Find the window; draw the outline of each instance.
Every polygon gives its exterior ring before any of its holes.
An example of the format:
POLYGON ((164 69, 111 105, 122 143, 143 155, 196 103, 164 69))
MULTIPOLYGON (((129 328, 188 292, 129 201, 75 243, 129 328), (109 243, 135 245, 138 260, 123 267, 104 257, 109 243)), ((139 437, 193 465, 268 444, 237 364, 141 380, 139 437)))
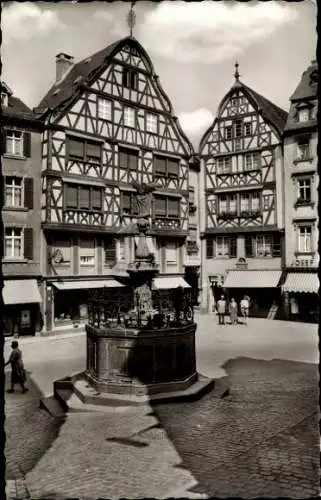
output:
POLYGON ((244 136, 247 137, 252 135, 252 123, 250 122, 245 122, 244 125, 244 136))
POLYGON ((241 212, 245 212, 250 210, 250 197, 249 193, 241 193, 240 196, 240 206, 241 212))
POLYGON ((102 212, 102 188, 100 188, 89 186, 80 186, 69 184, 65 184, 65 205, 66 209, 87 210, 97 211, 102 212))
POLYGON ((245 236, 245 257, 280 257, 281 253, 281 246, 280 235, 263 234, 265 235, 249 235, 245 236))
POLYGON ((167 202, 166 198, 156 197, 155 195, 155 215, 158 216, 162 216, 166 217, 167 213, 166 204, 167 206, 166 200, 167 202))
POLYGON ((260 168, 260 153, 256 152, 252 153, 247 153, 245 156, 245 162, 244 166, 246 170, 250 170, 260 168))
POLYGON ((261 211, 260 210, 260 193, 258 192, 253 192, 251 196, 251 210, 255 212, 261 211))
POLYGON ((303 202, 310 202, 311 200, 311 179, 299 179, 297 185, 298 183, 298 202, 302 201, 303 202))
POLYGON ((178 263, 177 247, 177 243, 175 242, 167 242, 165 247, 166 257, 166 266, 173 268, 173 267, 177 267, 178 263))
POLYGON ((301 122, 305 122, 310 120, 310 109, 306 107, 307 108, 303 108, 298 111, 298 121, 301 122))
POLYGON ((189 228, 189 240, 193 241, 197 241, 197 229, 195 228, 189 228))
POLYGON ((230 195, 229 196, 229 201, 228 212, 232 213, 236 213, 237 211, 237 198, 236 194, 232 194, 230 195))
POLYGON ((224 157, 219 157, 217 160, 217 174, 223 174, 228 173, 231 171, 232 163, 232 157, 230 156, 222 156, 224 157))
POLYGON ((178 178, 179 176, 179 160, 164 157, 160 156, 155 156, 154 158, 154 162, 155 176, 157 177, 161 177, 178 178))
POLYGON ((214 254, 214 240, 212 239, 207 239, 206 242, 206 259, 213 258, 214 254))
POLYGON ((147 132, 153 133, 157 133, 157 115, 149 113, 147 113, 146 116, 146 128, 147 132))
POLYGON ((219 211, 220 213, 224 213, 227 212, 227 196, 225 195, 221 195, 219 198, 219 211))
POLYGON ((113 238, 104 241, 104 263, 106 267, 112 268, 115 264, 117 259, 116 254, 116 240, 113 238))
POLYGON ((255 237, 255 256, 260 257, 271 257, 272 255, 272 251, 273 241, 272 236, 260 235, 255 237))
POLYGON ((23 187, 22 178, 16 177, 5 177, 5 206, 15 207, 19 207, 23 206, 23 187))
POLYGON ((98 142, 80 138, 72 137, 68 137, 67 141, 68 147, 67 145, 68 155, 69 159, 79 160, 97 164, 101 164, 101 144, 98 142))
POLYGON ((125 107, 124 110, 124 125, 130 127, 135 127, 135 111, 134 109, 129 107, 125 107))
POLYGON ((234 125, 234 137, 236 138, 240 138, 242 135, 242 120, 235 120, 234 125))
POLYGON ((178 218, 180 215, 180 204, 179 199, 169 197, 165 197, 155 196, 155 217, 163 217, 178 218))
POLYGON ((68 240, 55 240, 53 243, 53 251, 58 250, 59 250, 62 256, 62 263, 70 263, 71 259, 71 248, 70 241, 68 240))
POLYGON ((22 131, 12 130, 7 130, 6 133, 6 153, 12 155, 19 156, 23 156, 23 135, 22 131))
POLYGON ((298 239, 298 251, 304 253, 310 253, 312 250, 312 244, 311 240, 312 232, 312 227, 310 226, 301 226, 300 228, 299 226, 298 239))
POLYGON ((138 214, 138 210, 136 198, 133 193, 129 192, 123 192, 122 195, 122 211, 123 215, 136 215, 138 214))
POLYGON ((298 142, 297 147, 297 160, 306 160, 309 158, 309 154, 310 146, 309 139, 305 139, 298 142))
POLYGON ((112 118, 112 102, 106 99, 99 98, 98 101, 98 114, 99 118, 106 120, 111 120, 112 118))
POLYGON ((119 148, 119 167, 128 170, 132 170, 137 171, 138 167, 138 151, 123 148, 119 148))
POLYGON ((173 199, 169 198, 167 199, 168 209, 168 216, 171 217, 179 217, 179 200, 174 198, 173 199))
POLYGON ((135 71, 131 69, 125 68, 123 68, 122 81, 124 87, 129 88, 133 90, 137 90, 138 86, 138 73, 135 71))
POLYGON ((80 266, 94 266, 95 264, 95 243, 93 239, 80 239, 79 250, 80 266))
POLYGON ((215 251, 216 257, 223 256, 229 256, 229 238, 224 236, 222 236, 216 238, 216 253, 215 251))
POLYGON ((195 203, 195 191, 194 187, 190 186, 189 187, 189 203, 190 205, 194 205, 195 203))
POLYGON ((4 251, 5 255, 5 258, 16 258, 20 259, 23 258, 23 230, 20 228, 5 228, 5 247, 4 251))
POLYGON ((215 242, 215 257, 230 257, 228 258, 236 257, 237 251, 237 246, 236 237, 226 236, 217 236, 215 242))
POLYGON ((225 140, 231 140, 232 138, 232 126, 230 125, 226 126, 225 127, 225 140))

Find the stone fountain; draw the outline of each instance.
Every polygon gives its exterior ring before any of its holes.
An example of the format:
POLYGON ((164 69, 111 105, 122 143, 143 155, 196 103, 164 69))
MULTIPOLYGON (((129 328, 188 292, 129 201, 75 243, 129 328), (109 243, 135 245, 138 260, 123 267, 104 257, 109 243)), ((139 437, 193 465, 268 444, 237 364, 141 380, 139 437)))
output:
POLYGON ((159 272, 154 256, 148 249, 146 234, 150 226, 149 221, 151 198, 151 192, 156 188, 152 185, 142 185, 134 184, 139 215, 137 220, 138 244, 134 261, 129 265, 127 270, 129 277, 128 285, 119 290, 118 295, 108 296, 109 290, 100 290, 94 294, 89 304, 89 318, 86 326, 87 346, 87 366, 85 372, 54 382, 55 394, 68 407, 67 394, 76 396, 83 403, 91 405, 141 403, 148 401, 164 402, 182 398, 186 400, 199 397, 212 388, 215 382, 199 374, 196 369, 195 334, 197 326, 194 320, 193 303, 191 293, 179 287, 175 290, 165 292, 154 290, 153 280, 159 272))

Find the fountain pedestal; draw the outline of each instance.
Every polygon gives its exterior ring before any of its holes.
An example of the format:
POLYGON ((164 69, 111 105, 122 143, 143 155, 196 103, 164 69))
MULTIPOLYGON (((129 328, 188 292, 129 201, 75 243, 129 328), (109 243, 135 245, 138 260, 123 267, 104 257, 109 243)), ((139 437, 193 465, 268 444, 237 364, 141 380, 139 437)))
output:
POLYGON ((56 395, 67 389, 73 392, 84 403, 103 405, 117 401, 125 404, 132 403, 144 403, 148 401, 168 401, 181 398, 192 399, 199 397, 214 386, 214 381, 198 374, 196 370, 195 335, 196 325, 193 319, 192 297, 181 288, 172 291, 162 300, 153 289, 153 279, 158 273, 158 267, 147 246, 146 233, 148 226, 145 207, 142 203, 145 194, 140 192, 140 217, 137 223, 139 234, 139 241, 134 262, 128 266, 129 285, 117 302, 115 298, 107 299, 105 290, 92 299, 89 305, 89 320, 86 326, 87 344, 87 366, 85 372, 55 383, 56 395))

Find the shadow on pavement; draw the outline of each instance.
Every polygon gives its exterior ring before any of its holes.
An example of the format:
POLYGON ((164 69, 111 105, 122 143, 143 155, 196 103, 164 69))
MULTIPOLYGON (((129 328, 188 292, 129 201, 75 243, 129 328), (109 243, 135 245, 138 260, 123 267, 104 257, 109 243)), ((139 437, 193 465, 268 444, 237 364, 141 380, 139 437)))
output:
MULTIPOLYGON (((191 491, 215 497, 273 497, 308 498, 319 495, 319 443, 318 420, 318 365, 274 359, 266 361, 243 357, 230 360, 222 367, 228 372, 230 383, 230 391, 224 399, 218 397, 216 391, 211 392, 198 401, 157 404, 151 401, 152 413, 158 420, 160 425, 174 446, 181 459, 181 464, 177 467, 189 470, 199 484, 191 491)), ((132 377, 139 375, 141 382, 145 382, 141 369, 139 374, 131 373, 132 377)), ((144 431, 139 435, 144 440, 144 431)))
MULTIPOLYGON (((27 379, 26 386, 29 390, 23 395, 20 388, 16 387, 16 391, 12 394, 5 393, 5 423, 6 441, 5 446, 6 468, 6 479, 16 479, 24 476, 32 469, 51 446, 58 436, 60 428, 64 421, 64 418, 56 419, 52 417, 44 410, 40 408, 39 403, 42 395, 37 386, 32 379, 31 372, 27 372, 27 379)), ((6 373, 5 389, 8 389, 10 385, 10 373, 6 373)))

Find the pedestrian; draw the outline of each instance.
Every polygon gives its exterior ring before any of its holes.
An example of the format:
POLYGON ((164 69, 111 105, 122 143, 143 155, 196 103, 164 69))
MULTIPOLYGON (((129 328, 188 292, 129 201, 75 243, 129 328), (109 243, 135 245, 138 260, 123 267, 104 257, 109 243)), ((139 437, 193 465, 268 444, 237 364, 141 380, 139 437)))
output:
POLYGON ((22 358, 22 352, 19 348, 19 345, 17 341, 13 341, 11 344, 12 351, 10 355, 9 360, 5 363, 5 367, 6 366, 11 363, 11 370, 12 368, 11 377, 11 388, 6 391, 9 393, 13 393, 15 384, 19 384, 22 388, 22 392, 24 393, 28 391, 28 388, 25 387, 26 378, 26 374, 22 358))
POLYGON ((219 318, 219 324, 225 324, 226 303, 226 301, 223 295, 222 295, 220 299, 218 300, 217 305, 217 310, 219 318))
POLYGON ((229 312, 230 316, 231 324, 238 324, 237 311, 238 306, 234 298, 232 298, 229 304, 229 312))
POLYGON ((247 323, 247 319, 249 315, 249 300, 248 296, 245 295, 241 301, 240 304, 241 314, 245 321, 245 323, 247 323))

